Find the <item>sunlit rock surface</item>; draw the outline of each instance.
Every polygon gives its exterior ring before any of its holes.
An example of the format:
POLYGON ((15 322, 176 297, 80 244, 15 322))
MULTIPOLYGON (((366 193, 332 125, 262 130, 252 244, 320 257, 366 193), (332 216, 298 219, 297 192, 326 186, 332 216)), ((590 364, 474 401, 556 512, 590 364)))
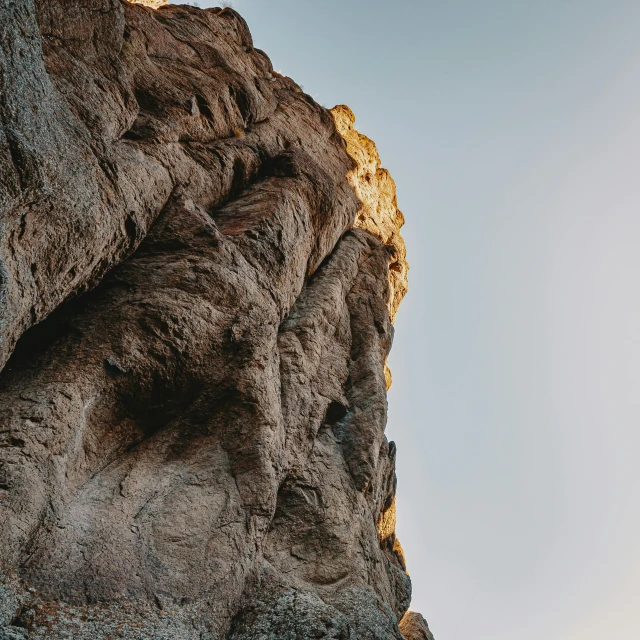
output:
POLYGON ((168 3, 168 0, 130 0, 134 3, 144 5, 156 9, 168 3))
POLYGON ((421 614, 409 610, 403 617, 399 626, 401 632, 406 639, 407 640, 435 640, 428 626, 427 622, 421 614))
POLYGON ((234 10, 102 0, 0 0, 0 369, 0 637, 183 639, 403 638, 398 625, 410 603, 410 581, 395 530, 395 445, 384 438, 392 322, 407 285, 407 268, 393 181, 381 165, 374 143, 354 130, 354 116, 346 106, 326 111, 293 81, 275 72, 264 52, 254 48, 245 22, 234 10))

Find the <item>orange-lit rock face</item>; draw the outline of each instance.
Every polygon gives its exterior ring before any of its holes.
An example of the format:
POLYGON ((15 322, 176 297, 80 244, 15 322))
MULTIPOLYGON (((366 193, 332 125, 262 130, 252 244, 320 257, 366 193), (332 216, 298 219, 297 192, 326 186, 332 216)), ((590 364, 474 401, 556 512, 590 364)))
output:
POLYGON ((347 152, 355 162, 355 168, 349 173, 348 178, 362 204, 354 225, 367 231, 377 237, 390 248, 389 282, 390 286, 389 312, 393 323, 400 303, 408 290, 408 264, 406 260, 406 249, 400 230, 404 223, 404 217, 397 205, 395 182, 387 170, 382 168, 379 154, 375 143, 354 127, 356 118, 350 108, 344 105, 338 105, 331 110, 338 130, 347 143, 347 152))
POLYGON ((156 9, 168 3, 168 0, 128 0, 133 3, 144 5, 156 9))
MULTIPOLYGON (((331 110, 337 129, 345 141, 347 152, 354 161, 354 168, 348 173, 348 179, 362 204, 353 226, 365 230, 381 240, 389 251, 389 267, 388 276, 389 290, 388 307, 390 319, 394 322, 400 304, 408 288, 408 276, 409 266, 406 259, 406 249, 400 230, 404 223, 404 217, 397 205, 395 182, 387 170, 382 168, 379 154, 375 143, 355 128, 355 115, 347 105, 338 105, 331 110)), ((392 374, 386 363, 384 369, 386 389, 389 390, 392 384, 392 374)))
POLYGON ((120 1, 36 0, 36 12, 30 3, 6 3, 0 12, 2 24, 0 117, 0 521, 0 636, 56 639, 99 640, 111 637, 233 640, 331 638, 400 640, 398 623, 410 603, 410 583, 395 535, 395 445, 386 441, 386 361, 393 333, 392 320, 406 287, 406 266, 393 181, 383 169, 373 143, 353 129, 354 116, 345 106, 329 112, 274 70, 265 54, 254 48, 246 22, 233 10, 214 12, 169 3, 159 11, 120 1))

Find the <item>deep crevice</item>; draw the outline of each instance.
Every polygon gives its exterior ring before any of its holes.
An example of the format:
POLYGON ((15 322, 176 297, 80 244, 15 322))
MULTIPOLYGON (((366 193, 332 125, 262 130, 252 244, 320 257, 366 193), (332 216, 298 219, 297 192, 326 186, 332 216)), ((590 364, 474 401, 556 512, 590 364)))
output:
POLYGON ((236 105, 246 127, 250 126, 253 122, 252 103, 250 96, 246 89, 244 87, 237 85, 229 85, 229 94, 232 100, 236 105))
POLYGON ((341 419, 345 417, 348 412, 348 408, 340 402, 333 400, 329 405, 326 411, 324 423, 328 425, 332 426, 338 423, 341 419))
POLYGON ((214 120, 214 115, 208 103, 204 97, 200 94, 195 94, 196 103, 201 114, 205 116, 209 120, 213 123, 215 119, 214 120))

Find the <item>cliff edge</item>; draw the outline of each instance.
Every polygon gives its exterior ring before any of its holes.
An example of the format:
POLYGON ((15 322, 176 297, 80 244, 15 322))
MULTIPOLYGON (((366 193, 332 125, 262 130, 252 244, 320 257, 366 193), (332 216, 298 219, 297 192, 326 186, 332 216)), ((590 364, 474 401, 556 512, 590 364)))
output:
POLYGON ((274 72, 268 57, 254 46, 245 21, 233 10, 107 0, 0 0, 0 638, 299 640, 308 638, 373 639, 431 638, 422 616, 407 613, 411 590, 402 550, 395 536, 395 445, 385 438, 392 322, 407 286, 407 267, 393 180, 382 167, 374 144, 354 128, 355 117, 347 107, 322 108, 291 79, 274 72))

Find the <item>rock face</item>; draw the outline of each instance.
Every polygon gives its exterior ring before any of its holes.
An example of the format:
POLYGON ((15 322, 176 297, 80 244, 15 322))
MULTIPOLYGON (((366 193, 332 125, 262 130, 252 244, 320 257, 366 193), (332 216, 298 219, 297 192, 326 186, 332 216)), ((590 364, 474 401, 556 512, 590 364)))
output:
POLYGON ((435 640, 429 629, 427 622, 421 614, 412 611, 408 611, 401 620, 399 627, 401 632, 406 639, 407 640, 435 640))
POLYGON ((115 0, 0 0, 0 633, 0 638, 266 639, 402 639, 398 624, 410 603, 410 582, 395 531, 395 446, 384 437, 393 317, 406 290, 407 268, 393 181, 383 168, 373 143, 354 129, 354 116, 346 106, 327 111, 305 95, 294 81, 275 72, 265 54, 254 47, 245 21, 232 10, 165 5, 157 9, 115 0))

